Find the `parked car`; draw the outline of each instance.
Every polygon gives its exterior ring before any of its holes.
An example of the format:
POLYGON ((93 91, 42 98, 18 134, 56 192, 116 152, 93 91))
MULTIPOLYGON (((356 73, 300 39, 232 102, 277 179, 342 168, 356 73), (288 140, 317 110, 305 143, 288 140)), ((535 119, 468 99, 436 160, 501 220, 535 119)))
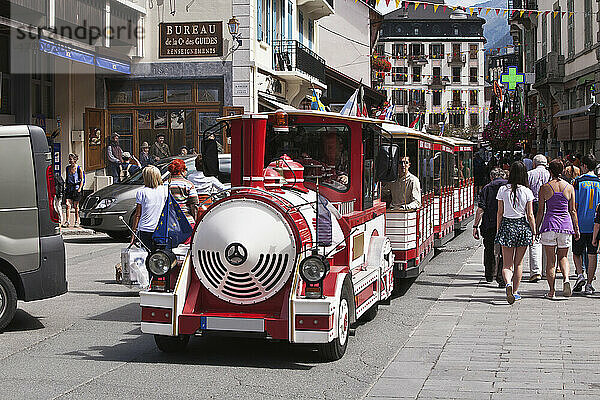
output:
POLYGON ((59 228, 60 216, 56 196, 52 158, 44 130, 35 126, 2 126, 0 130, 0 168, 2 172, 2 191, 0 195, 0 332, 4 329, 14 317, 17 307, 17 300, 30 301, 43 299, 60 295, 67 291, 65 250, 63 241, 59 228))
MULTIPOLYGON (((81 226, 99 232, 105 233, 117 240, 125 240, 130 237, 130 232, 119 218, 120 216, 131 225, 135 208, 135 201, 137 190, 143 186, 142 172, 140 171, 120 183, 114 184, 97 191, 87 197, 80 209, 81 226)), ((174 158, 180 158, 185 161, 189 173, 196 171, 195 166, 195 156, 181 156, 183 157, 172 157, 161 160, 156 165, 160 170, 165 181, 170 176, 167 167, 174 158)), ((231 165, 231 154, 219 154, 219 180, 224 183, 230 183, 231 165)))

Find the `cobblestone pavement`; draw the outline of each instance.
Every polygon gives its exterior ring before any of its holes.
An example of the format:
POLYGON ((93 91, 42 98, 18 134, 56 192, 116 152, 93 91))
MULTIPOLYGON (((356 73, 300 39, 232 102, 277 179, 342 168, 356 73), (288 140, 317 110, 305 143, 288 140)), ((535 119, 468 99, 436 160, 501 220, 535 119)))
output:
MULTIPOLYGON (((369 399, 395 398, 498 399, 600 399, 600 296, 585 297, 575 294, 570 300, 559 296, 555 302, 542 298, 548 287, 545 280, 534 284, 526 282, 527 272, 520 289, 523 299, 511 306, 507 304, 504 291, 482 279, 482 246, 464 265, 457 276, 436 302, 365 396, 369 399)), ((557 280, 557 288, 562 288, 562 280, 557 280)))

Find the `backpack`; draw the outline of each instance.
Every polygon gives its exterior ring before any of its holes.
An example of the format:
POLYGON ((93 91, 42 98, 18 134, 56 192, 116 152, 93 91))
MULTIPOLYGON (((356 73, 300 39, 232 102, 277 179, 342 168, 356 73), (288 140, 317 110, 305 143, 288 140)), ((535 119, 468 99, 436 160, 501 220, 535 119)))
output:
POLYGON ((131 176, 130 171, 130 166, 131 168, 132 164, 127 164, 127 166, 124 170, 123 165, 122 163, 119 168, 120 168, 120 180, 123 181, 123 180, 128 178, 131 176))

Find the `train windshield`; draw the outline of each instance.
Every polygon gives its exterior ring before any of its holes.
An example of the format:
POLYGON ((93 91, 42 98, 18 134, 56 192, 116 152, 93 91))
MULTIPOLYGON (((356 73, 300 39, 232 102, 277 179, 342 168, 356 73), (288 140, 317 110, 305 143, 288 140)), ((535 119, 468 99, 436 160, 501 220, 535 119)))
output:
POLYGON ((289 127, 289 132, 276 132, 271 129, 267 131, 265 158, 265 166, 285 154, 304 166, 304 179, 309 182, 316 183, 317 179, 320 184, 341 192, 347 191, 350 186, 350 128, 345 125, 319 125, 304 124, 289 127))

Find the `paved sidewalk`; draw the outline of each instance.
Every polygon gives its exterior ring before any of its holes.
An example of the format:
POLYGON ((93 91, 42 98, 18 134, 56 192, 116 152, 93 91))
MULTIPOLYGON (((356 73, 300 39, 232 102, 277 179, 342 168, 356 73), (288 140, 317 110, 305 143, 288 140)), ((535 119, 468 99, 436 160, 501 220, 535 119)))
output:
MULTIPOLYGON (((542 298, 548 287, 545 280, 534 284, 527 283, 525 278, 519 290, 524 299, 511 306, 507 304, 504 290, 497 288, 496 284, 487 284, 483 278, 482 247, 464 265, 452 283, 443 293, 366 395, 368 399, 396 398, 495 399, 600 399, 600 295, 589 298, 576 294, 568 300, 561 297, 555 302, 542 298)), ((558 280, 557 288, 562 288, 562 280, 558 280)))

